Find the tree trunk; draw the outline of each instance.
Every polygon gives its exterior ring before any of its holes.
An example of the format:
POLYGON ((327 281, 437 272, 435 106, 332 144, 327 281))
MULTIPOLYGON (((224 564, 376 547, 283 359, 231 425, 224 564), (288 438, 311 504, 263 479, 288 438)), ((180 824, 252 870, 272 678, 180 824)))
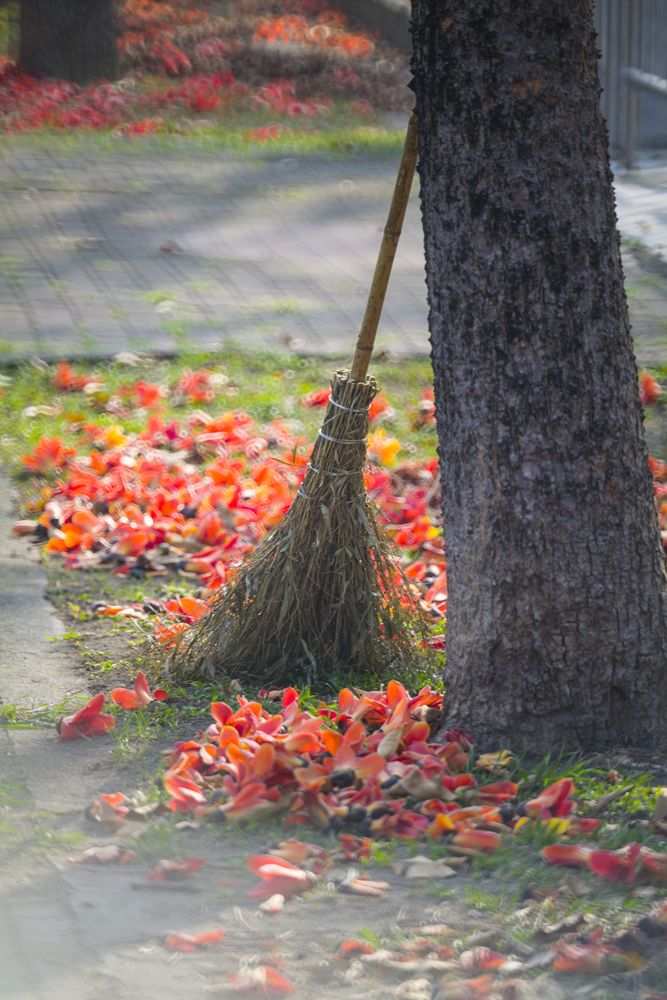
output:
POLYGON ((463 725, 481 745, 597 747, 624 744, 658 747, 666 742, 667 593, 624 290, 605 126, 600 112, 596 43, 589 0, 413 0, 414 79, 420 134, 420 173, 449 592, 446 647, 446 726, 463 725))
POLYGON ((20 62, 25 72, 36 76, 70 80, 82 84, 101 79, 113 80, 117 75, 116 23, 113 0, 21 0, 20 62))

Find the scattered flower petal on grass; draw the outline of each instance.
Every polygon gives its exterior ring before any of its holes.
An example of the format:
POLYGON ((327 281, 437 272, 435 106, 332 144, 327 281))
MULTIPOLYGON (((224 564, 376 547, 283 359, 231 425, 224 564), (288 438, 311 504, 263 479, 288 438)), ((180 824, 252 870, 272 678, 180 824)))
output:
POLYGON ((143 672, 139 670, 136 676, 134 686, 134 691, 124 688, 118 688, 114 689, 110 692, 110 696, 113 702, 121 707, 128 709, 142 708, 149 704, 154 700, 163 700, 168 697, 167 692, 161 689, 157 689, 151 693, 148 684, 147 680, 143 672))
POLYGON ((66 446, 60 437, 49 438, 42 436, 30 455, 22 455, 22 461, 27 471, 41 475, 48 475, 67 466, 75 454, 75 449, 66 446))
POLYGON ((662 393, 662 389, 655 377, 645 370, 640 373, 640 400, 643 406, 648 406, 654 403, 662 393))

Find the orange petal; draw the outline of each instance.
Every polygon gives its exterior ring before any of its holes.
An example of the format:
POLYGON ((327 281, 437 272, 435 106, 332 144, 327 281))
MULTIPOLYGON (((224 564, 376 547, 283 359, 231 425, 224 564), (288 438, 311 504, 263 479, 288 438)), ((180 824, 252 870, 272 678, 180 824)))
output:
POLYGON ((277 996, 285 996, 295 991, 296 987, 277 970, 268 966, 260 965, 253 968, 247 967, 236 974, 230 974, 229 978, 234 985, 232 988, 239 992, 247 995, 264 997, 277 996))
POLYGON ((349 726, 344 735, 343 742, 350 745, 359 747, 363 741, 366 735, 366 731, 363 723, 361 720, 357 720, 349 726))
POLYGON ((323 729, 321 735, 322 741, 327 751, 334 757, 343 743, 343 736, 341 733, 328 729, 323 729))
POLYGON ((275 751, 274 746, 270 743, 262 743, 255 753, 253 758, 252 765, 254 774, 264 778, 270 775, 275 765, 275 751))
POLYGON ((552 810, 572 796, 575 787, 573 779, 569 777, 560 780, 548 787, 533 800, 526 803, 525 808, 526 814, 531 818, 535 818, 540 815, 542 809, 547 809, 552 810))
POLYGON ((492 853, 502 844, 502 838, 500 834, 491 831, 481 830, 472 830, 456 834, 452 842, 459 846, 480 850, 486 853, 492 853))
POLYGON ((134 709, 140 707, 141 704, 135 693, 125 688, 115 688, 110 693, 111 700, 116 704, 126 709, 134 709))
POLYGON ((248 868, 256 874, 260 874, 260 870, 266 865, 271 864, 277 864, 289 871, 302 871, 289 861, 270 854, 261 854, 249 857, 246 862, 248 868))
POLYGON ((368 783, 380 773, 387 763, 385 759, 380 753, 371 753, 359 760, 354 767, 355 772, 364 782, 368 783))
POLYGON ((591 848, 580 845, 553 844, 543 848, 541 852, 542 856, 548 863, 552 865, 572 867, 586 867, 591 853, 591 848))
POLYGON ((387 703, 390 709, 394 710, 401 701, 408 698, 408 695, 403 685, 399 682, 395 680, 391 680, 387 686, 386 693, 387 703))

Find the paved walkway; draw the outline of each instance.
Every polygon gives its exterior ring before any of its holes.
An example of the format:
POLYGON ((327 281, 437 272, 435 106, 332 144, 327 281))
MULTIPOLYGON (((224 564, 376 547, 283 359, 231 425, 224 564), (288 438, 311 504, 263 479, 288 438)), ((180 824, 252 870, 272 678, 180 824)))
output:
MULTIPOLYGON (((397 156, 352 154, 339 157, 265 157, 182 149, 163 151, 120 140, 116 152, 100 155, 75 150, 55 153, 18 139, 0 148, 0 361, 29 356, 108 356, 124 349, 170 351, 189 346, 211 348, 230 340, 245 347, 275 349, 289 345, 304 353, 349 356, 361 320, 395 176, 397 156)), ((628 248, 624 256, 639 359, 667 359, 667 158, 647 160, 640 170, 616 180, 621 233, 648 246, 663 266, 628 248)), ((404 355, 428 354, 426 294, 418 200, 413 192, 386 302, 378 343, 404 355)))

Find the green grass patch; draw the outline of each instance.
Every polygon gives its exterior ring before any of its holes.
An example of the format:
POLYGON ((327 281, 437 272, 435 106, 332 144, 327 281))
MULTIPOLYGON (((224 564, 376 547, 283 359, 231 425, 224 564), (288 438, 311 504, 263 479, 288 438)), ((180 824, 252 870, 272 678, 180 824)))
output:
MULTIPOLYGON (((308 441, 312 441, 320 425, 324 410, 304 408, 299 402, 302 395, 327 385, 335 368, 350 361, 346 358, 335 359, 305 358, 292 353, 244 352, 236 345, 230 345, 216 354, 200 351, 189 344, 187 319, 165 322, 181 349, 175 358, 150 361, 145 368, 127 368, 103 362, 74 364, 76 372, 99 376, 105 387, 98 396, 82 393, 63 393, 55 397, 51 379, 54 368, 36 368, 28 364, 3 368, 0 363, 3 391, 0 401, 0 417, 3 427, 0 455, 14 474, 24 479, 20 456, 32 449, 41 436, 61 436, 68 445, 78 441, 78 426, 88 421, 107 428, 121 423, 126 433, 139 432, 145 425, 145 414, 131 414, 121 419, 103 411, 104 404, 124 386, 139 379, 173 386, 185 367, 203 367, 224 374, 229 381, 223 392, 209 409, 213 416, 227 410, 244 409, 260 426, 278 417, 292 422, 308 441), (64 411, 59 415, 25 415, 26 408, 59 403, 64 411)), ((433 428, 413 428, 413 420, 422 389, 433 382, 430 362, 426 359, 409 359, 398 361, 379 359, 373 363, 372 370, 394 411, 393 417, 381 424, 387 433, 399 439, 402 446, 398 459, 429 459, 436 454, 437 436, 433 428)), ((186 403, 163 411, 164 418, 183 421, 200 406, 186 403)), ((159 289, 152 293, 158 302, 172 297, 171 293, 159 289)), ((291 300, 280 301, 283 310, 297 308, 291 300)))
POLYGON ((275 121, 275 116, 248 111, 217 122, 165 120, 160 133, 129 137, 110 130, 83 133, 49 128, 28 135, 4 136, 4 148, 9 156, 30 149, 60 156, 77 156, 84 152, 99 156, 141 156, 180 151, 188 154, 226 152, 251 158, 298 156, 322 156, 346 157, 359 154, 400 156, 405 137, 405 130, 384 126, 381 117, 371 122, 350 116, 343 102, 336 105, 330 117, 301 126, 290 119, 290 128, 275 137, 259 142, 252 133, 275 121))

